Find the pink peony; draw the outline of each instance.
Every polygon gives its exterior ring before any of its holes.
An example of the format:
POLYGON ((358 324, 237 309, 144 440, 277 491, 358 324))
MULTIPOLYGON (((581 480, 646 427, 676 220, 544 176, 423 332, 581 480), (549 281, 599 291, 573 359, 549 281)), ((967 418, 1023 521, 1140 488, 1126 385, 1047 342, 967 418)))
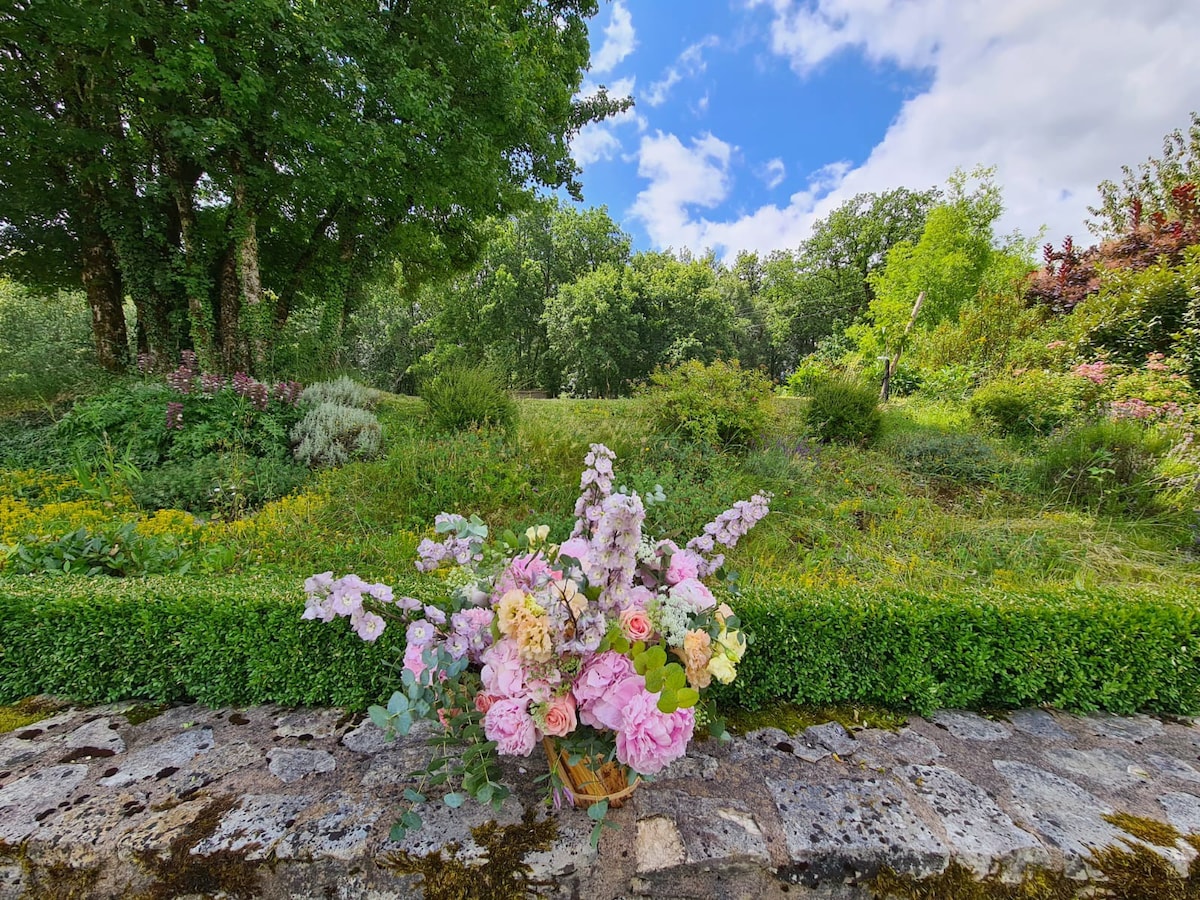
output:
POLYGON ((590 553, 590 544, 584 537, 573 537, 562 544, 559 548, 558 554, 560 558, 565 556, 578 560, 586 570, 588 566, 588 561, 590 553))
POLYGON ((697 579, 692 578, 679 582, 670 589, 671 596, 683 600, 689 604, 695 612, 702 612, 713 608, 716 604, 715 598, 709 589, 697 579))
POLYGON ((685 580, 697 578, 702 560, 689 550, 681 550, 671 555, 665 578, 668 584, 675 585, 685 580))
POLYGON ((658 694, 652 694, 643 690, 627 698, 625 706, 624 724, 616 735, 616 751, 618 760, 645 776, 659 773, 670 763, 683 756, 694 731, 695 718, 693 708, 679 709, 667 715, 657 709, 658 694))
POLYGON ((538 740, 534 722, 526 707, 526 701, 515 699, 499 699, 491 705, 484 718, 484 729, 488 740, 497 741, 497 751, 505 755, 528 756, 538 740))
POLYGON ((636 696, 645 693, 645 683, 642 676, 633 674, 611 686, 603 695, 586 703, 581 703, 579 709, 579 717, 584 723, 594 728, 620 731, 625 725, 625 712, 629 704, 636 696))
POLYGON ((545 724, 544 731, 546 735, 557 737, 563 737, 574 731, 577 725, 576 708, 576 701, 570 693, 553 698, 549 703, 545 711, 545 724))
POLYGON ((633 665, 629 658, 614 651, 606 651, 592 657, 585 662, 573 685, 572 692, 578 702, 582 705, 601 698, 614 684, 634 674, 633 665))
POLYGON ((515 642, 507 637, 496 642, 482 654, 483 667, 481 673, 481 681, 486 692, 502 698, 524 698, 528 696, 527 673, 519 655, 519 650, 515 642))
POLYGON ((633 642, 650 640, 654 633, 654 629, 646 612, 642 609, 631 607, 623 612, 620 617, 620 623, 626 637, 633 642))

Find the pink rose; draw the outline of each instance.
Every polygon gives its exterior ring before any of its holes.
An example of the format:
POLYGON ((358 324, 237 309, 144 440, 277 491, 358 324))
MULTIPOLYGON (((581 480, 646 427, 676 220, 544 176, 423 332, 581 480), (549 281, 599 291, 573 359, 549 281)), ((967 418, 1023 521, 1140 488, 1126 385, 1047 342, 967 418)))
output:
POLYGON ((563 737, 575 730, 577 725, 576 710, 576 701, 570 693, 552 698, 545 709, 545 724, 544 731, 546 735, 557 737, 563 737))
POLYGON ((670 589, 670 596, 683 600, 690 605, 695 612, 702 612, 712 608, 716 605, 715 597, 705 585, 697 579, 693 578, 683 580, 670 589))
POLYGON ((481 680, 486 692, 498 697, 507 698, 524 698, 528 695, 527 673, 521 660, 517 643, 511 639, 505 638, 496 642, 483 653, 481 658, 484 664, 481 671, 481 680))
POLYGON ((619 732, 625 725, 625 711, 628 705, 636 696, 645 693, 645 683, 643 677, 635 673, 611 686, 603 695, 586 703, 579 704, 579 717, 584 723, 598 729, 606 729, 619 732))
POLYGON ((480 692, 475 695, 474 704, 477 711, 481 713, 486 714, 497 699, 492 695, 485 692, 480 692))
POLYGON ((484 730, 488 740, 497 741, 497 751, 505 755, 528 756, 536 744, 537 736, 534 722, 526 707, 525 700, 509 699, 501 699, 494 702, 486 713, 484 720, 484 730))
POLYGON ((632 642, 647 641, 654 635, 654 628, 645 610, 636 608, 629 608, 620 615, 620 624, 627 638, 632 642))
POLYGON ((670 556, 670 563, 665 576, 668 584, 675 585, 688 579, 695 579, 698 575, 701 561, 695 554, 687 550, 680 550, 670 556))
POLYGON ((670 763, 683 756, 694 731, 695 717, 693 708, 679 709, 667 715, 657 709, 658 693, 652 694, 643 690, 627 699, 623 726, 616 734, 616 751, 618 760, 645 776, 659 773, 670 763))

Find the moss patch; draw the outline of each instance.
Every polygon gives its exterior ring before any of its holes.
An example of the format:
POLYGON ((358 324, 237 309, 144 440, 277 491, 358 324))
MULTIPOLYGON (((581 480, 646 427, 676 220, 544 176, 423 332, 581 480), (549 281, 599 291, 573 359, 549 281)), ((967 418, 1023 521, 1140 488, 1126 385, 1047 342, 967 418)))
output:
POLYGON ((1182 837, 1181 833, 1171 825, 1155 820, 1136 816, 1122 812, 1102 815, 1104 820, 1146 843, 1164 847, 1174 847, 1182 837))
POLYGON ((162 714, 170 708, 171 704, 162 703, 164 704, 142 704, 134 706, 124 712, 123 714, 129 724, 134 726, 139 725, 156 717, 162 714))
POLYGON ((763 728, 774 727, 793 735, 809 727, 833 721, 839 723, 848 730, 859 728, 882 728, 895 731, 907 724, 907 718, 904 714, 877 706, 860 705, 814 706, 789 704, 778 704, 755 710, 732 708, 722 710, 729 730, 735 734, 741 735, 763 728))
POLYGON ((1001 900, 1073 900, 1080 885, 1060 873, 1038 870, 1027 870, 1018 884, 1005 883, 993 878, 979 880, 971 870, 953 860, 943 872, 920 879, 899 874, 886 867, 875 876, 869 887, 875 898, 898 898, 902 900, 1001 900))
POLYGON ((25 698, 18 703, 7 706, 0 706, 0 734, 4 734, 29 725, 46 718, 65 708, 66 704, 44 696, 25 698))
POLYGON ((485 852, 478 862, 468 863, 460 857, 461 845, 453 841, 441 850, 420 857, 403 850, 385 854, 379 862, 383 867, 398 873, 420 875, 422 892, 426 900, 524 900, 546 885, 532 878, 532 869, 524 859, 530 852, 549 850, 558 834, 557 820, 550 816, 538 823, 536 809, 527 807, 519 824, 500 826, 493 820, 472 829, 473 839, 485 852))

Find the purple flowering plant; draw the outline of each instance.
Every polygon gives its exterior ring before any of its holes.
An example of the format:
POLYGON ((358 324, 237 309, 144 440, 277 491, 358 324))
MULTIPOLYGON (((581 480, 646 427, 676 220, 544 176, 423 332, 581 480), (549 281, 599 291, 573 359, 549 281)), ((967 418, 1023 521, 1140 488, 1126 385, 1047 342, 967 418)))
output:
MULTIPOLYGON (((548 526, 532 527, 519 536, 509 531, 490 541, 487 526, 477 518, 443 513, 434 520, 435 537, 420 542, 416 567, 423 572, 443 571, 449 595, 443 605, 426 604, 350 574, 336 579, 330 571, 307 579, 305 619, 329 622, 344 616, 361 639, 375 641, 391 619, 407 630, 400 687, 384 706, 371 706, 370 717, 390 737, 409 733, 419 719, 436 720, 430 741, 435 750, 418 786, 404 793, 413 805, 422 802, 429 787, 448 789, 443 802, 455 808, 469 795, 498 809, 510 792, 501 780, 498 756, 528 757, 545 738, 555 739, 572 767, 580 761, 617 762, 628 768, 628 784, 656 775, 685 753, 699 719, 715 737, 723 737, 723 725, 702 695, 712 682, 732 683, 749 641, 731 607, 717 599, 704 581, 722 568, 724 556, 769 510, 770 494, 758 494, 721 514, 683 547, 642 533, 646 504, 665 500, 660 488, 645 496, 614 487, 613 452, 594 443, 585 459, 573 533, 561 544, 550 543, 548 526)), ((575 798, 552 756, 547 788, 555 804, 575 798)), ((396 839, 421 825, 420 816, 410 807, 392 831, 396 839)), ((609 803, 602 799, 588 807, 597 841, 609 803)))

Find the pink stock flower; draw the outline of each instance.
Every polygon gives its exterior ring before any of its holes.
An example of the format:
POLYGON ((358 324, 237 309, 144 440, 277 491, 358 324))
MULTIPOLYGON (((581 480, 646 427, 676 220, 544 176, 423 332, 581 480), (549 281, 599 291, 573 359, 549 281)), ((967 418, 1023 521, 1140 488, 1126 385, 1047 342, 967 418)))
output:
POLYGON ((536 744, 537 736, 534 722, 526 707, 526 701, 515 699, 500 699, 493 702, 484 717, 484 730, 488 740, 497 741, 497 751, 505 755, 528 756, 536 744))
POLYGON ((570 693, 550 699, 545 712, 545 722, 544 733, 549 736, 563 737, 574 731, 577 725, 576 702, 570 693))
POLYGON ((515 641, 505 637, 483 652, 482 659, 484 664, 481 673, 481 681, 486 691, 498 697, 507 698, 527 698, 529 691, 527 684, 528 675, 520 657, 519 649, 515 641))
POLYGON ((681 550, 672 554, 665 578, 668 584, 675 585, 687 579, 693 579, 697 577, 701 566, 701 560, 693 553, 687 550, 681 550))
POLYGON ((650 694, 643 689, 626 700, 623 725, 616 733, 616 751, 618 760, 644 775, 655 775, 673 761, 683 756, 694 731, 695 718, 693 708, 681 709, 666 715, 657 708, 658 694, 650 694))
POLYGON ((654 633, 654 629, 645 610, 635 607, 631 607, 623 612, 620 617, 620 623, 626 637, 633 642, 650 640, 654 633))

